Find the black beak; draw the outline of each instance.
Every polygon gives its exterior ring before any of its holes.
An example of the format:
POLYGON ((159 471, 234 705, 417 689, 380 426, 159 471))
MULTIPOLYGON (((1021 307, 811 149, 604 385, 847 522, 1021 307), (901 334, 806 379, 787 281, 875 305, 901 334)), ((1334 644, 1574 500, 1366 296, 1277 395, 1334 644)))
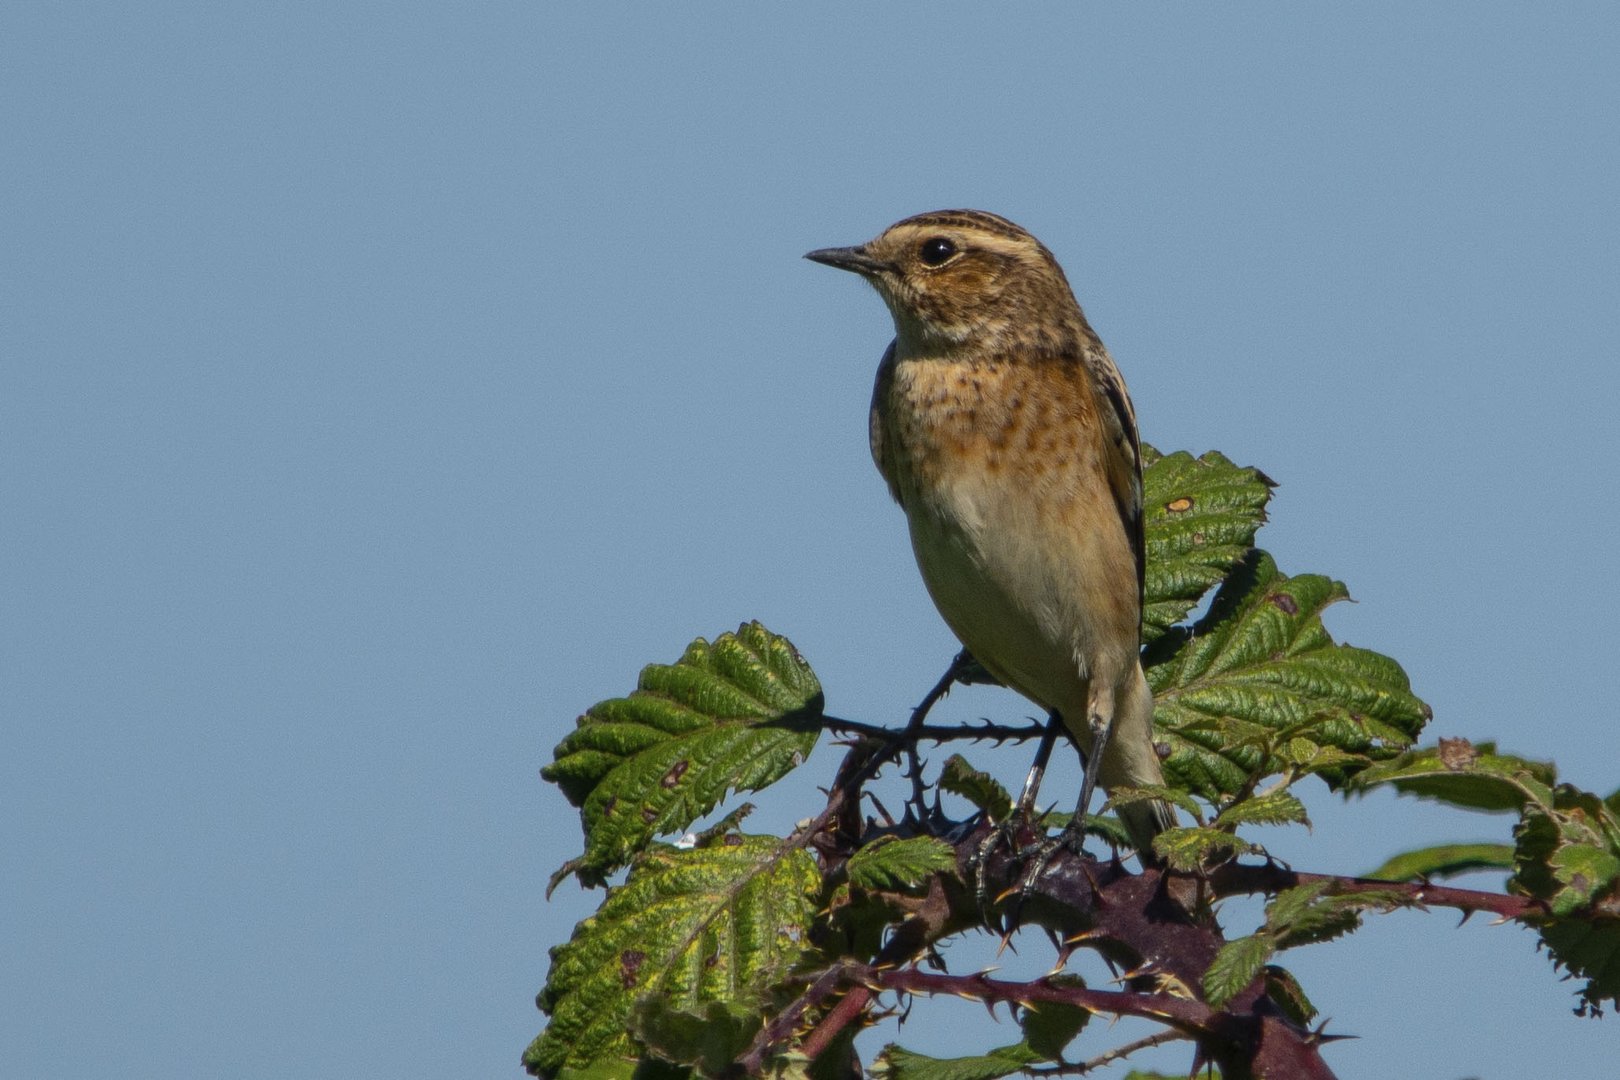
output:
POLYGON ((864 275, 871 275, 889 269, 889 264, 874 258, 867 252, 864 246, 819 249, 808 253, 803 257, 812 261, 864 275))

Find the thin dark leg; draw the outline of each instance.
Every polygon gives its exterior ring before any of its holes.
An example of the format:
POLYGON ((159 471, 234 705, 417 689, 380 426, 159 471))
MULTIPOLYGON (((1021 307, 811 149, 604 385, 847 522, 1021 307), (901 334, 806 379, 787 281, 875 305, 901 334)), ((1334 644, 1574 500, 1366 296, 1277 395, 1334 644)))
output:
POLYGON ((1020 857, 1029 857, 1029 863, 1022 876, 1022 885, 1009 913, 1008 926, 1016 926, 1021 905, 1058 850, 1065 849, 1076 855, 1083 855, 1086 824, 1089 806, 1112 729, 1112 721, 1093 725, 1094 741, 1089 755, 1082 752, 1084 770, 1080 794, 1071 820, 1056 838, 1043 840, 1020 853, 1020 857))
POLYGON ((1047 724, 1037 748, 1037 753, 1028 773, 1018 800, 1016 817, 1026 817, 1033 809, 1055 742, 1061 721, 1058 715, 1054 712, 1049 714, 1047 724))
POLYGON ((1038 745, 1036 756, 1028 773, 1016 805, 1010 817, 994 826, 980 843, 973 860, 979 869, 974 882, 976 898, 982 911, 988 912, 990 905, 987 881, 983 872, 985 862, 998 845, 1005 842, 1016 851, 1015 834, 1020 825, 1033 817, 1038 792, 1063 721, 1055 711, 1050 713, 1038 745))
POLYGON ((1085 821, 1107 745, 1112 732, 1113 722, 1108 722, 1094 726, 1094 740, 1090 755, 1084 755, 1084 770, 1082 784, 1076 810, 1070 825, 1065 831, 1066 838, 1072 842, 1072 846, 1077 849, 1084 835, 1085 821))

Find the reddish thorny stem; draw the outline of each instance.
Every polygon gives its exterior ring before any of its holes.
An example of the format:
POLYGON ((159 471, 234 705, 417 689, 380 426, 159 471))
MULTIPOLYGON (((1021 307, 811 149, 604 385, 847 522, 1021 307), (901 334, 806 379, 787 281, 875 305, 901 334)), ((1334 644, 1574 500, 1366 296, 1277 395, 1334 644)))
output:
MULTIPOLYGON (((981 873, 995 895, 1018 883, 1021 863, 1002 849, 973 867, 986 825, 964 837, 955 832, 960 881, 936 878, 922 910, 899 925, 872 964, 846 960, 822 971, 796 1000, 769 1023, 737 1064, 749 1075, 761 1075, 768 1057, 789 1042, 807 1016, 822 1015, 797 1048, 812 1061, 867 1015, 880 993, 919 994, 947 993, 995 1003, 1061 1001, 1097 1012, 1154 1019, 1194 1040, 1198 1063, 1215 1062, 1226 1076, 1280 1077, 1328 1080, 1334 1075, 1317 1053, 1325 1036, 1289 1021, 1266 995, 1262 977, 1217 1009, 1196 997, 1159 991, 1158 976, 1197 995, 1205 971, 1225 940, 1211 918, 1191 916, 1198 898, 1277 892, 1302 885, 1329 881, 1333 893, 1381 892, 1412 906, 1440 906, 1530 921, 1548 914, 1545 903, 1529 898, 1421 883, 1393 882, 1294 871, 1278 865, 1228 863, 1202 876, 1149 869, 1132 875, 1119 863, 1059 852, 1019 910, 1022 923, 1042 925, 1065 938, 1084 933, 1085 943, 1131 971, 1125 990, 1098 990, 1040 980, 1021 982, 922 971, 912 966, 934 941, 984 921, 971 888, 960 884, 981 873)), ((939 694, 933 691, 905 732, 868 733, 846 756, 822 812, 789 840, 815 850, 828 868, 834 868, 861 846, 863 829, 854 811, 862 787, 909 742, 924 734, 923 716, 939 694)))

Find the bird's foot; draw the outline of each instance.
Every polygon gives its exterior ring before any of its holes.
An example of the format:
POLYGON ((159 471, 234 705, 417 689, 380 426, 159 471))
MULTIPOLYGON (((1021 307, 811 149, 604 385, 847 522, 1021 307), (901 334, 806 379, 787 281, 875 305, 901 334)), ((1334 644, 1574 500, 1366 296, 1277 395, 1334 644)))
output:
POLYGON ((1020 843, 1020 835, 1031 823, 1028 815, 1016 815, 991 827, 979 844, 970 860, 976 901, 987 922, 1003 934, 1003 946, 1019 926, 1019 914, 1024 903, 1035 890, 1039 880, 1059 853, 1064 852, 1081 857, 1085 856, 1083 829, 1070 822, 1059 833, 1027 843, 1020 843), (989 860, 999 848, 1006 848, 1014 865, 1014 884, 997 895, 991 896, 988 869, 989 860), (1011 902, 999 919, 994 914, 995 906, 1010 898, 1011 902))

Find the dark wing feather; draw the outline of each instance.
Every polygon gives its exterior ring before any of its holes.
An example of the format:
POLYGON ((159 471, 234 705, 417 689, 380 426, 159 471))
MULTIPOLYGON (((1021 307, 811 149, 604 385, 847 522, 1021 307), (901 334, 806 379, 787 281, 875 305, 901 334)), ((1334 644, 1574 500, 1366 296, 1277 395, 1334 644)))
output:
POLYGON ((900 502, 900 494, 883 427, 883 415, 886 409, 886 400, 892 384, 895 361, 896 344, 892 341, 883 356, 876 375, 869 417, 869 429, 870 447, 874 462, 886 481, 892 496, 896 502, 900 502))
POLYGON ((1110 484, 1118 512, 1134 555, 1138 587, 1139 617, 1145 602, 1145 535, 1142 505, 1142 469, 1139 437, 1132 405, 1122 379, 1110 357, 1099 347, 1087 355, 1087 366, 1099 391, 1099 398, 1108 407, 1099 411, 1104 429, 1116 451, 1108 467, 1110 484))

